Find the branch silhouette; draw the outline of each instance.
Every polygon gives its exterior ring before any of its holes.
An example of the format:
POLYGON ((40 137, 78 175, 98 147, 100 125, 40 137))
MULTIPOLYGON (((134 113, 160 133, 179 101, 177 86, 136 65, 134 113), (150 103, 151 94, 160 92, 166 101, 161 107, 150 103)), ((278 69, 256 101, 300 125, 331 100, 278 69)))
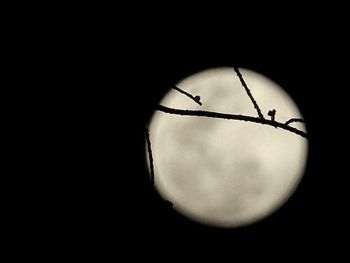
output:
POLYGON ((158 104, 157 110, 167 113, 172 114, 186 116, 206 117, 213 118, 231 120, 235 120, 251 122, 257 123, 283 129, 301 136, 308 139, 308 135, 304 132, 293 127, 291 127, 283 123, 278 122, 273 120, 263 119, 256 117, 249 116, 245 115, 230 114, 214 112, 209 111, 197 110, 189 110, 177 109, 166 107, 158 104))
POLYGON ((296 122, 300 122, 304 123, 306 122, 302 119, 298 118, 292 118, 284 123, 287 125, 289 125, 291 123, 296 122))
MULTIPOLYGON (((161 105, 156 106, 156 110, 166 113, 171 114, 185 116, 203 117, 221 119, 230 120, 234 120, 250 122, 266 125, 285 130, 305 138, 309 140, 309 135, 306 133, 296 128, 289 126, 290 123, 296 122, 300 122, 305 123, 304 119, 298 118, 292 118, 284 123, 278 122, 275 119, 276 111, 275 109, 269 110, 268 115, 272 118, 269 120, 264 118, 260 108, 257 103, 243 78, 243 77, 238 68, 234 66, 234 70, 239 78, 241 83, 245 90, 248 96, 252 102, 257 112, 259 117, 255 117, 244 115, 234 114, 230 114, 215 112, 200 110, 189 110, 177 109, 168 107, 161 105)), ((146 127, 146 135, 150 165, 152 186, 155 187, 154 182, 154 175, 153 158, 149 133, 148 129, 146 127)), ((200 101, 200 96, 194 96, 183 90, 175 86, 174 85, 174 89, 190 98, 200 105, 203 105, 200 101)), ((171 205, 173 204, 169 202, 171 205)))
POLYGON ((145 133, 147 144, 148 153, 150 165, 151 177, 151 181, 153 189, 154 187, 154 171, 153 156, 152 152, 151 145, 150 137, 148 128, 146 126, 145 133))
POLYGON ((243 78, 242 75, 239 70, 238 67, 234 67, 234 70, 239 78, 242 85, 245 89, 247 94, 252 102, 254 106, 254 107, 257 111, 259 118, 264 119, 264 117, 261 111, 261 110, 258 105, 251 92, 243 78))
POLYGON ((198 96, 194 96, 187 92, 181 89, 176 86, 174 86, 173 89, 174 89, 190 98, 194 101, 201 106, 203 104, 200 101, 201 97, 200 99, 200 96, 196 95, 198 96))

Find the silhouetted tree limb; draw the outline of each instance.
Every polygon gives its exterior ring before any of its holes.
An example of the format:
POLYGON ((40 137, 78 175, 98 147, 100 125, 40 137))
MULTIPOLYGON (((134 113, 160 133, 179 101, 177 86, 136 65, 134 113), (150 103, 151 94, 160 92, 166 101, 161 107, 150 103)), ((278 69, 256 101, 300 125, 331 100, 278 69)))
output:
MULTIPOLYGON (((186 116, 205 117, 230 120, 235 120, 251 122, 257 123, 283 129, 290 132, 308 139, 309 138, 308 134, 300 130, 293 127, 289 126, 290 123, 296 122, 300 122, 305 123, 304 119, 296 118, 292 118, 284 123, 279 122, 275 121, 276 110, 274 109, 269 111, 268 114, 271 118, 271 120, 265 119, 259 107, 247 85, 244 80, 238 68, 234 66, 234 70, 239 78, 242 85, 245 89, 247 94, 252 102, 257 112, 259 117, 246 116, 246 115, 229 114, 214 112, 199 110, 188 110, 176 109, 158 105, 156 109, 165 113, 186 116)), ((152 150, 150 138, 148 129, 146 127, 146 136, 148 151, 150 165, 151 177, 151 181, 153 188, 155 187, 154 180, 154 171, 152 150)), ((202 105, 200 101, 200 96, 194 96, 183 90, 175 86, 173 88, 179 92, 187 96, 197 103, 197 104, 202 105)), ((170 201, 165 201, 170 207, 173 205, 170 201)))
POLYGON ((153 156, 152 152, 151 145, 150 137, 148 128, 146 126, 145 133, 147 144, 148 153, 150 165, 151 177, 151 181, 153 188, 154 186, 154 171, 153 156))
POLYGON ((186 116, 206 117, 213 118, 244 121, 253 122, 261 124, 267 125, 286 130, 301 136, 308 139, 308 135, 304 132, 293 127, 291 127, 283 123, 278 122, 270 120, 249 116, 243 115, 229 114, 214 112, 198 110, 187 110, 177 109, 166 107, 159 104, 156 109, 163 112, 171 114, 186 116))
POLYGON ((285 125, 288 125, 293 122, 300 122, 304 123, 306 122, 302 119, 298 118, 292 118, 286 122, 285 121, 285 125))
POLYGON ((200 101, 200 96, 196 95, 198 96, 194 96, 187 92, 181 89, 176 86, 174 86, 173 89, 174 89, 190 98, 195 101, 195 102, 201 106, 203 104, 200 101))
POLYGON ((255 109, 257 110, 258 116, 262 119, 264 119, 264 117, 261 111, 250 90, 244 80, 238 68, 239 67, 234 67, 234 70, 239 78, 242 85, 245 88, 246 92, 253 104, 255 109))

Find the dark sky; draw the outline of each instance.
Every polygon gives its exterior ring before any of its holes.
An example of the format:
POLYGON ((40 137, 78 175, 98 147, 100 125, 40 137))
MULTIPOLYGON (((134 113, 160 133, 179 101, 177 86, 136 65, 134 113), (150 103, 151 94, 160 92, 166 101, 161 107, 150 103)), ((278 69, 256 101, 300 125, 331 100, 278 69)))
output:
MULTIPOLYGON (((144 76, 142 88, 142 104, 145 110, 146 118, 150 116, 152 108, 166 91, 164 87, 168 87, 187 75, 207 68, 219 66, 239 66, 253 69, 270 77, 287 90, 299 106, 307 122, 307 126, 311 136, 309 154, 309 159, 303 184, 285 206, 274 215, 258 224, 240 229, 232 230, 222 230, 198 225, 188 221, 168 208, 158 198, 152 199, 151 193, 139 193, 132 200, 141 203, 134 212, 137 216, 135 222, 136 236, 151 236, 156 244, 162 246, 176 247, 184 244, 198 246, 203 244, 215 250, 225 246, 229 243, 240 247, 244 244, 253 248, 269 246, 265 243, 266 239, 271 240, 273 245, 281 244, 295 245, 293 241, 306 247, 310 243, 320 244, 332 234, 333 228, 335 207, 331 205, 335 186, 338 184, 336 171, 326 165, 328 157, 322 156, 319 151, 321 147, 328 147, 327 143, 323 140, 324 132, 319 130, 321 117, 317 108, 322 105, 327 92, 327 68, 320 64, 322 60, 318 53, 306 46, 293 50, 293 45, 283 46, 276 45, 267 49, 261 48, 231 49, 224 46, 221 50, 219 46, 177 49, 175 45, 160 55, 156 50, 143 54, 146 59, 141 62, 144 76)), ((135 185, 145 181, 141 177, 148 177, 141 163, 138 164, 139 172, 135 179, 135 185)), ((141 142, 140 157, 141 162, 143 151, 141 142)))
POLYGON ((171 253, 181 253, 188 249, 194 253, 195 249, 210 250, 217 254, 220 250, 230 251, 246 249, 254 251, 258 249, 274 250, 276 246, 287 248, 293 251, 298 247, 307 247, 311 244, 326 248, 342 229, 342 195, 340 189, 345 175, 336 163, 342 163, 344 156, 334 149, 334 141, 329 139, 330 134, 341 136, 336 126, 323 118, 333 118, 339 112, 343 112, 344 104, 337 103, 337 99, 341 99, 343 86, 335 84, 332 78, 341 72, 334 66, 333 53, 315 48, 319 41, 303 41, 303 38, 281 39, 277 35, 269 42, 260 37, 246 45, 239 45, 240 38, 230 37, 228 41, 212 36, 197 38, 178 37, 163 39, 159 33, 156 38, 151 35, 140 42, 133 40, 114 49, 110 42, 94 59, 98 69, 95 81, 81 88, 82 94, 90 93, 84 102, 88 109, 89 131, 94 133, 86 139, 83 150, 96 156, 93 162, 83 161, 86 173, 80 173, 77 179, 69 179, 77 191, 72 202, 65 198, 73 214, 74 224, 65 221, 67 232, 74 232, 78 240, 99 246, 125 246, 137 253, 141 248, 147 250, 150 255, 156 255, 159 248, 171 253), (232 230, 224 230, 201 226, 191 222, 172 211, 159 197, 153 194, 148 178, 148 173, 144 162, 145 152, 144 128, 155 107, 169 87, 190 74, 205 69, 220 66, 236 66, 251 69, 270 77, 287 91, 296 102, 305 119, 310 137, 309 158, 303 183, 286 205, 273 216, 253 226, 232 230))
MULTIPOLYGON (((19 125, 13 140, 4 136, 4 142, 20 141, 18 148, 14 148, 27 163, 15 159, 10 176, 15 182, 16 192, 5 193, 4 202, 11 207, 10 213, 3 212, 13 220, 14 226, 4 225, 5 230, 10 230, 11 238, 31 252, 55 257, 72 253, 79 258, 95 254, 99 262, 104 255, 121 262, 126 255, 126 261, 176 260, 177 255, 182 263, 190 256, 197 261, 210 260, 206 255, 212 253, 218 263, 222 255, 230 262, 249 257, 269 259, 277 252, 282 252, 279 261, 289 260, 289 256, 308 251, 315 255, 325 253, 339 255, 332 248, 347 244, 348 230, 347 210, 348 206, 348 121, 349 101, 347 93, 349 87, 347 28, 346 16, 333 9, 338 5, 327 3, 324 12, 319 11, 320 4, 295 4, 290 12, 291 5, 278 4, 268 7, 270 14, 257 9, 256 15, 249 11, 254 3, 248 2, 249 8, 240 8, 235 1, 226 7, 209 3, 209 12, 203 13, 199 5, 192 10, 186 6, 180 8, 179 12, 171 12, 177 3, 167 3, 166 11, 145 2, 143 8, 133 2, 130 11, 119 6, 85 9, 89 4, 79 4, 77 9, 67 6, 37 9, 44 18, 32 12, 22 19, 7 19, 7 29, 18 22, 18 29, 10 30, 15 38, 8 39, 15 49, 4 49, 4 53, 22 71, 12 70, 12 63, 4 66, 14 72, 9 90, 14 91, 16 99, 22 97, 25 102, 23 109, 14 104, 6 108, 3 115, 8 116, 8 111, 19 111, 25 122, 16 117, 12 120, 19 125), (187 76, 204 69, 224 66, 232 66, 248 68, 270 77, 291 95, 305 118, 310 138, 308 163, 303 183, 285 206, 273 216, 253 226, 232 230, 223 230, 198 225, 187 220, 170 209, 167 204, 152 192, 145 163, 145 125, 157 104, 170 86, 187 76), (16 167, 22 168, 23 172, 16 174, 16 167), (38 21, 35 25, 30 23, 34 18, 38 21), (58 16, 50 15, 56 10, 58 16)), ((15 245, 14 255, 29 255, 15 245)), ((11 240, 4 239, 6 244, 12 245, 11 240)))

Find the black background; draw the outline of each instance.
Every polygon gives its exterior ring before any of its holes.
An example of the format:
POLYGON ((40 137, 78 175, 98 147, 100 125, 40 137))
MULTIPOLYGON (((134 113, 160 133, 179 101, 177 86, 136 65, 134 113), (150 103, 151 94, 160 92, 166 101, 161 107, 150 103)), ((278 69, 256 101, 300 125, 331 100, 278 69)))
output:
POLYGON ((20 69, 10 76, 13 80, 14 102, 8 110, 20 113, 14 119, 15 124, 14 141, 20 141, 13 149, 21 156, 11 165, 14 188, 4 201, 12 208, 7 215, 14 221, 4 227, 11 232, 10 246, 12 240, 23 245, 14 254, 49 254, 49 258, 68 257, 71 252, 78 258, 97 258, 100 262, 104 256, 122 261, 126 255, 128 262, 141 256, 141 260, 188 260, 187 255, 199 261, 213 255, 216 261, 254 258, 287 260, 294 256, 299 260, 304 260, 304 251, 316 257, 325 253, 336 257, 347 239, 348 162, 347 131, 348 47, 346 40, 346 18, 335 4, 322 7, 320 3, 307 5, 291 4, 268 6, 264 1, 263 8, 250 1, 244 9, 234 2, 227 6, 209 2, 207 8, 183 6, 171 3, 162 6, 146 2, 142 4, 131 3, 131 8, 105 6, 101 8, 88 3, 77 6, 33 7, 38 14, 24 10, 25 16, 21 19, 12 18, 7 20, 8 25, 16 24, 16 30, 11 30, 10 44, 14 48, 4 50, 12 60, 6 67, 20 69), (256 224, 238 229, 218 229, 195 224, 173 211, 152 191, 145 163, 145 126, 158 102, 171 86, 183 78, 200 70, 223 66, 244 67, 262 73, 282 86, 298 105, 306 121, 309 135, 309 154, 305 175, 299 187, 288 203, 270 217, 256 224))
POLYGON ((113 179, 108 188, 111 192, 111 200, 104 209, 113 209, 110 215, 115 221, 110 222, 120 238, 130 240, 131 248, 145 248, 152 252, 161 251, 178 254, 186 251, 195 254, 196 249, 213 252, 238 250, 243 251, 252 251, 276 248, 288 251, 292 249, 310 251, 328 247, 334 239, 340 225, 337 192, 339 182, 337 168, 329 164, 338 159, 331 152, 331 145, 327 139, 333 127, 325 127, 323 119, 331 112, 327 109, 334 107, 328 92, 329 86, 332 82, 333 68, 329 67, 330 56, 314 48, 314 42, 303 42, 295 43, 290 39, 280 39, 277 35, 266 45, 260 43, 243 45, 237 44, 241 40, 233 37, 226 41, 220 41, 195 38, 188 42, 181 39, 181 35, 175 35, 174 39, 153 42, 150 46, 136 45, 135 52, 129 52, 131 60, 127 62, 126 73, 124 82, 115 81, 115 90, 111 86, 113 99, 111 120, 120 123, 112 126, 117 132, 111 161, 118 160, 110 175, 113 179), (294 195, 283 207, 270 217, 256 224, 238 229, 218 229, 196 224, 184 218, 167 206, 161 198, 153 194, 145 166, 145 154, 144 128, 158 102, 172 84, 193 73, 205 69, 220 66, 235 66, 248 68, 264 74, 282 86, 292 97, 298 105, 307 123, 307 128, 310 135, 308 162, 304 179, 294 195), (121 140, 125 144, 120 148, 121 140))
POLYGON ((214 25, 209 27, 200 23, 193 26, 175 27, 161 26, 155 30, 153 24, 130 26, 124 33, 113 27, 99 28, 83 33, 74 30, 73 38, 78 40, 64 43, 65 48, 58 52, 60 71, 61 93, 68 99, 67 108, 62 110, 67 118, 58 144, 68 143, 58 167, 59 184, 47 190, 58 189, 58 193, 49 219, 47 237, 57 237, 58 242, 71 250, 77 250, 84 254, 95 253, 100 255, 126 252, 129 258, 137 257, 141 252, 149 258, 157 258, 158 252, 165 252, 169 257, 189 255, 205 258, 208 253, 218 256, 242 253, 246 257, 262 252, 269 254, 276 250, 292 254, 307 251, 313 253, 322 250, 329 250, 332 245, 339 243, 344 230, 344 192, 341 187, 345 181, 340 166, 345 158, 336 148, 343 135, 337 121, 338 112, 342 112, 346 105, 341 102, 341 84, 335 80, 340 71, 334 62, 343 54, 335 48, 324 44, 322 35, 307 27, 303 30, 283 27, 271 31, 271 26, 239 30, 236 21, 223 28, 214 25), (145 125, 150 119, 156 105, 171 86, 191 74, 205 69, 223 66, 234 66, 248 68, 263 74, 281 85, 291 96, 299 107, 307 123, 307 130, 310 136, 308 161, 304 178, 295 193, 285 205, 271 216, 253 225, 236 229, 220 229, 199 225, 188 220, 169 208, 163 200, 152 191, 145 163, 145 125))

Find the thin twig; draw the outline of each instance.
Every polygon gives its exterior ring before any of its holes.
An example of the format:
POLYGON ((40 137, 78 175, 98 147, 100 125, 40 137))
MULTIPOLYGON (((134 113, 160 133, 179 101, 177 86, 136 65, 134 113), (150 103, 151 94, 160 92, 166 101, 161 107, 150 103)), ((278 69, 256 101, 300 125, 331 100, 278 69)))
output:
POLYGON ((147 143, 148 153, 150 165, 151 177, 151 181, 153 188, 154 186, 154 172, 153 157, 152 153, 151 144, 150 138, 149 131, 146 126, 145 133, 147 143))
POLYGON ((292 118, 286 122, 285 121, 285 125, 288 125, 293 122, 300 122, 304 123, 306 122, 302 119, 298 118, 292 118))
POLYGON ((239 78, 242 85, 245 89, 246 92, 253 104, 255 109, 257 110, 258 116, 262 119, 264 119, 264 117, 261 111, 250 90, 244 80, 238 68, 239 67, 234 67, 234 70, 239 78))
POLYGON ((255 117, 243 115, 229 114, 214 112, 198 110, 187 110, 177 109, 166 107, 158 104, 157 110, 167 113, 171 114, 180 115, 190 116, 205 117, 232 120, 236 120, 252 122, 267 125, 274 127, 283 129, 291 132, 301 136, 308 139, 308 135, 304 132, 293 127, 291 127, 283 123, 255 117))
POLYGON ((194 101, 201 106, 203 104, 200 101, 200 96, 194 96, 187 92, 181 89, 176 86, 174 86, 173 89, 174 89, 190 98, 194 101))

